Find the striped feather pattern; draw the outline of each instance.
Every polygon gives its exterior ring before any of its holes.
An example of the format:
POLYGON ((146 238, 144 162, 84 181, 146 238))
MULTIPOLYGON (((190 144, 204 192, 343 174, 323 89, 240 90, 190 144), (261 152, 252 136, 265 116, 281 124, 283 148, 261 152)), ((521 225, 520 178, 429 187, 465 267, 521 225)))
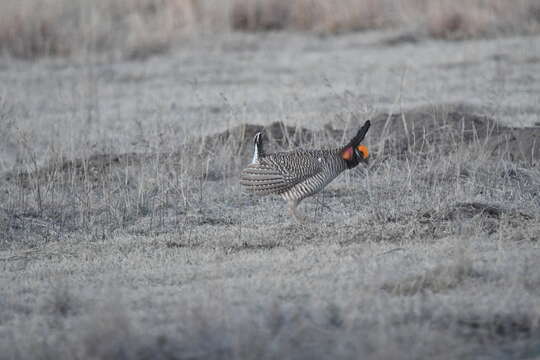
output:
POLYGON ((259 163, 250 164, 249 166, 242 171, 240 183, 245 187, 247 191, 260 195, 266 195, 274 193, 278 193, 287 189, 289 185, 282 174, 273 167, 259 163))
POLYGON ((312 151, 300 151, 284 153, 274 153, 261 158, 255 163, 248 165, 241 173, 241 183, 247 191, 260 195, 279 194, 286 200, 300 200, 318 192, 348 167, 340 155, 340 150, 314 150, 312 151))

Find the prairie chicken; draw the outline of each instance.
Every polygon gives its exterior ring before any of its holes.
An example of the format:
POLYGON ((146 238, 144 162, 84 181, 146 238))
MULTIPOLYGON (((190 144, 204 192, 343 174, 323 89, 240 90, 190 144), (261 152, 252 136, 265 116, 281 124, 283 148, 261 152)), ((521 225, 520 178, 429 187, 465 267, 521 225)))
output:
POLYGON ((303 222, 304 218, 297 213, 297 206, 302 200, 319 192, 342 172, 355 167, 361 162, 368 164, 369 155, 367 147, 359 144, 364 138, 370 126, 369 119, 348 144, 340 148, 328 150, 303 150, 265 154, 263 146, 263 135, 260 131, 254 138, 254 153, 252 161, 242 172, 240 183, 249 192, 259 195, 277 194, 287 201, 290 213, 298 222, 303 222))

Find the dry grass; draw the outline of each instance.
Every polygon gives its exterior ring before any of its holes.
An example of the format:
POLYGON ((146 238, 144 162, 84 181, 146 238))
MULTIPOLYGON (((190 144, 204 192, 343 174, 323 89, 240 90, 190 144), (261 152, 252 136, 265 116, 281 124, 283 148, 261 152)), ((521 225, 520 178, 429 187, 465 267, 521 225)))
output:
POLYGON ((538 119, 538 48, 529 45, 537 38, 519 38, 464 42, 433 42, 402 46, 358 46, 358 36, 319 39, 277 34, 258 36, 237 34, 238 38, 155 58, 148 62, 86 63, 45 59, 34 64, 11 58, 1 65, 0 78, 6 86, 0 98, 0 357, 11 359, 378 359, 535 358, 540 352, 540 252, 540 175, 536 142, 540 128, 516 129, 519 120, 532 126, 538 119), (316 222, 303 227, 290 222, 284 201, 273 197, 259 198, 243 193, 238 183, 239 170, 250 160, 251 136, 266 123, 269 151, 342 144, 368 116, 374 121, 366 141, 373 155, 371 166, 345 173, 316 198, 307 199, 300 210, 316 222), (447 99, 477 100, 479 106, 436 104, 447 99), (406 61, 414 64, 403 77, 400 66, 406 61))
POLYGON ((71 1, 48 0, 36 3, 32 0, 18 2, 3 2, 0 18, 0 48, 15 56, 29 59, 45 55, 62 56, 92 52, 114 54, 120 53, 131 58, 144 57, 166 51, 172 42, 191 32, 196 24, 196 2, 189 0, 139 0, 125 1, 103 0, 89 2, 81 0, 71 1))
MULTIPOLYGON (((73 161, 51 158, 45 167, 37 166, 31 156, 21 164, 27 171, 9 173, 2 187, 1 245, 6 255, 0 261, 5 274, 26 273, 32 284, 65 272, 43 295, 17 294, 18 285, 4 276, 4 285, 10 295, 0 309, 0 320, 17 326, 4 329, 0 347, 10 358, 31 358, 45 355, 52 358, 144 359, 209 358, 348 358, 362 354, 367 358, 455 358, 474 354, 495 355, 509 351, 513 354, 535 354, 540 327, 540 316, 534 268, 539 260, 532 252, 540 238, 539 171, 530 163, 505 161, 468 143, 423 146, 423 153, 412 150, 398 153, 373 145, 374 163, 369 170, 347 174, 326 197, 324 206, 303 205, 310 216, 325 219, 306 227, 287 223, 282 203, 256 200, 239 194, 238 173, 249 157, 250 132, 257 127, 250 126, 189 143, 176 152, 99 156, 73 161), (122 288, 122 296, 100 285, 101 280, 122 288), (418 341, 420 335, 424 344, 410 348, 407 344, 418 341), (526 228, 530 236, 517 238, 526 228)), ((338 131, 329 129, 317 136, 308 130, 289 128, 298 135, 279 133, 287 128, 273 125, 271 149, 289 148, 296 139, 299 146, 320 146, 322 140, 337 142, 338 131)), ((448 129, 448 117, 435 110, 430 127, 448 129)), ((370 138, 375 145, 379 140, 375 131, 370 138)))
POLYGON ((40 1, 24 0, 3 2, 0 6, 0 50, 15 56, 30 59, 44 55, 61 56, 100 53, 115 57, 122 56, 132 59, 143 58, 164 52, 179 41, 192 38, 198 34, 240 30, 245 31, 290 30, 330 34, 382 28, 413 29, 416 37, 428 36, 445 39, 459 39, 521 33, 536 33, 540 27, 540 8, 535 0, 506 1, 502 0, 481 1, 421 0, 343 0, 332 2, 320 0, 230 0, 219 2, 208 0, 102 0, 89 2, 81 0, 72 1, 52 0, 40 1))
POLYGON ((493 0, 488 2, 484 1, 456 1, 452 2, 438 1, 426 3, 427 15, 427 25, 428 33, 435 38, 450 39, 458 39, 493 36, 497 34, 531 32, 538 31, 539 21, 539 6, 538 2, 524 1, 509 2, 502 0, 493 0))
POLYGON ((392 12, 395 10, 383 2, 368 0, 357 1, 353 0, 344 0, 337 2, 315 1, 309 0, 287 1, 253 1, 237 0, 233 2, 231 25, 234 30, 250 31, 279 30, 285 29, 311 31, 326 33, 336 33, 380 28, 396 21, 392 12))

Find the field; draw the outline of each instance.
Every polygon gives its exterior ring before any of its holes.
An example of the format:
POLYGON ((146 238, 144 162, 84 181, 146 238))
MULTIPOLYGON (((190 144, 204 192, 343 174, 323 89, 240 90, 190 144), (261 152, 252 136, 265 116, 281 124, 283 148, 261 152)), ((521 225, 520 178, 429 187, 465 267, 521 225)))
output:
POLYGON ((372 24, 341 29, 312 26, 299 29, 297 21, 278 26, 259 25, 260 18, 242 21, 234 18, 215 35, 212 29, 163 41, 152 37, 130 43, 118 52, 75 47, 76 41, 64 52, 57 47, 34 47, 16 43, 0 30, 0 179, 0 359, 443 359, 540 358, 540 35, 535 31, 502 30, 439 32, 412 31, 405 20, 397 26, 372 24), (259 198, 242 192, 238 175, 251 158, 253 133, 265 127, 270 151, 343 145, 368 118, 374 122, 365 141, 371 152, 370 165, 343 174, 318 195, 303 202, 300 209, 312 222, 297 225, 287 214, 286 203, 276 196, 259 198))

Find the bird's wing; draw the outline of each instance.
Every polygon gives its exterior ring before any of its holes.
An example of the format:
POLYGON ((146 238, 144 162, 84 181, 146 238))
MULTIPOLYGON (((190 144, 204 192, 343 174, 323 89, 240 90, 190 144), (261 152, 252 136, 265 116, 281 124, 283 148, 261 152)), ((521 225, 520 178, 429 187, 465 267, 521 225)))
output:
POLYGON ((280 153, 276 153, 264 158, 257 164, 250 164, 242 171, 240 183, 249 191, 259 195, 278 194, 285 192, 294 186, 320 173, 323 169, 320 161, 315 157, 302 153, 297 154, 293 153, 289 153, 282 157, 280 153))

